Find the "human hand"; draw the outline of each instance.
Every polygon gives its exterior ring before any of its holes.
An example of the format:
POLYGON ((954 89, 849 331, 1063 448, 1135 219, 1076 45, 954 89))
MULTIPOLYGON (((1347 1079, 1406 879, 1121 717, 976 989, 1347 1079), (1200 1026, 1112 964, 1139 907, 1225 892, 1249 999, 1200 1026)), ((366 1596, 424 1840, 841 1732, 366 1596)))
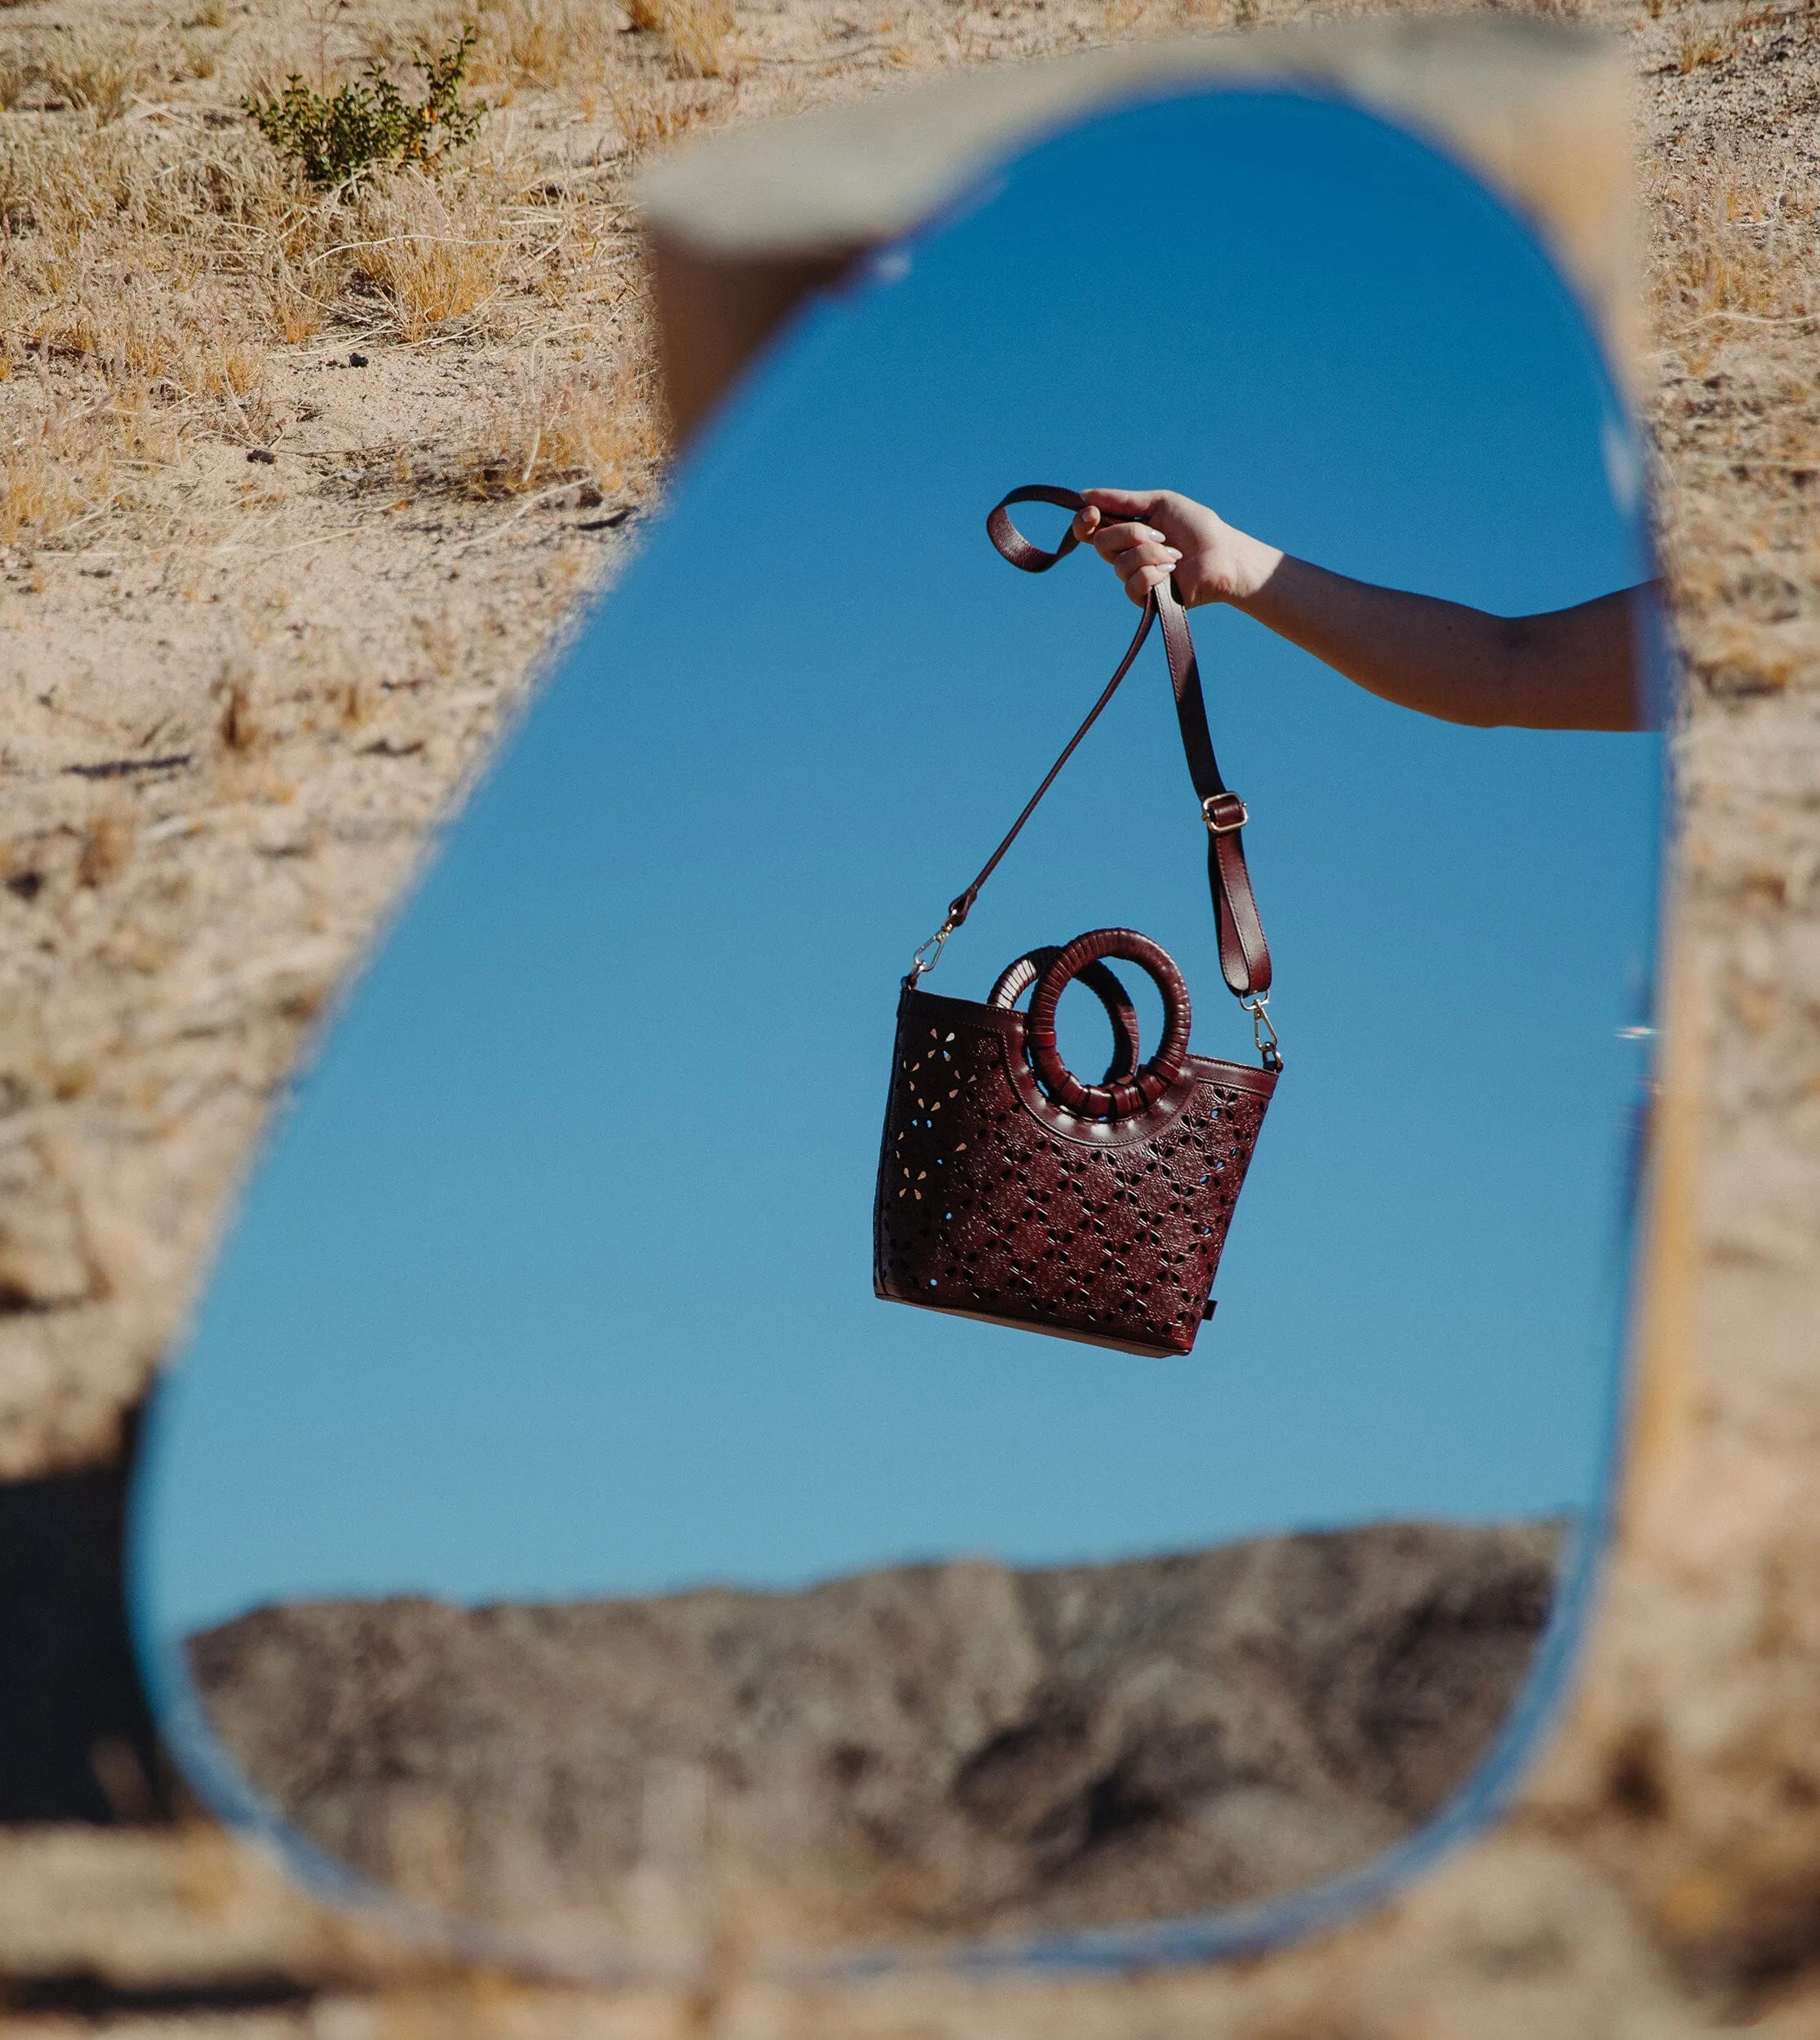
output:
POLYGON ((1120 575, 1130 600, 1142 607, 1152 590, 1174 574, 1185 606, 1220 601, 1241 603, 1257 592, 1282 560, 1281 553, 1229 526, 1209 508, 1178 492, 1095 488, 1082 491, 1089 507, 1076 514, 1072 528, 1076 538, 1094 548, 1120 575))

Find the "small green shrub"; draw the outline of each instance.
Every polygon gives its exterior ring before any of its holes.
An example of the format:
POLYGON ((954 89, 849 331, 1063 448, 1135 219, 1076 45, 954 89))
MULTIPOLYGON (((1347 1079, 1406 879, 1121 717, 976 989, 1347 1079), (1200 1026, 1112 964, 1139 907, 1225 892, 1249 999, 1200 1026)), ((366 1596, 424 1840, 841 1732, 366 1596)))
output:
POLYGON ((445 152, 471 140, 487 107, 484 100, 464 106, 459 97, 477 30, 469 25, 438 55, 417 60, 415 66, 425 81, 425 95, 420 101, 409 102, 376 64, 369 64, 366 79, 346 84, 331 97, 318 93, 293 73, 279 94, 270 97, 248 96, 242 104, 270 144, 296 162, 310 184, 331 190, 352 184, 381 165, 427 164, 445 152))

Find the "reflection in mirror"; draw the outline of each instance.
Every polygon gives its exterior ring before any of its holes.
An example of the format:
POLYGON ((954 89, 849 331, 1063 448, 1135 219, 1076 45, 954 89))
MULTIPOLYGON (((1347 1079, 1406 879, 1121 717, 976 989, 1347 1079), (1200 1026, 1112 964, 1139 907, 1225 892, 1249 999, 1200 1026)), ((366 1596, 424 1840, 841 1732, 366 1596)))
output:
MULTIPOLYGON (((183 1760, 224 1811, 277 1824, 299 1865, 331 1867, 580 1973, 689 1970, 714 1949, 766 1962, 1099 1934, 1096 1954, 1205 1953, 1290 1929, 1268 1901, 1365 1889, 1507 1782, 1565 1656, 1605 1501, 1629 1247, 1632 1112, 1646 1062, 1659 775, 1634 625, 1650 570, 1635 444, 1578 309, 1525 230, 1449 161, 1339 103, 1223 90, 1125 107, 1035 147, 980 199, 806 317, 686 467, 636 563, 478 793, 344 1013, 273 1146, 157 1421, 139 1508, 136 1595, 149 1664, 183 1760), (1188 599, 1219 767, 1238 791, 1285 1059, 1191 1350, 1142 1353, 874 1297, 871 1222, 899 988, 913 950, 990 851, 1119 659, 1146 588, 1172 565, 1188 599), (1010 571, 980 528, 990 505, 1027 481, 1105 486, 1090 543, 1041 580, 1010 571), (1137 162, 1169 206, 1132 207, 1106 166, 1137 162)), ((1260 1062, 1210 909, 1206 827, 1155 635, 916 993, 978 1016, 1006 965, 1094 928, 1142 929, 1180 966, 1200 1063, 1160 1081, 1204 1157, 1260 1062)), ((1130 1299, 1210 1268, 1196 1174, 1138 1250, 1116 1235, 1143 1169, 1082 1189, 1081 1114, 1005 1051, 1028 1173, 1066 1159, 1077 1211, 1023 1236, 1028 1181, 950 1262, 1080 1298, 1089 1260, 1130 1299)), ((1111 956, 1113 1077, 1158 1054, 1165 1014, 1148 977, 1111 956)), ((1088 1084, 1108 1066, 1107 1018, 1086 979, 1060 999, 1057 1053, 1088 1084)), ((1056 548, 1071 512, 1037 501, 1014 512, 1032 544, 1056 548)))

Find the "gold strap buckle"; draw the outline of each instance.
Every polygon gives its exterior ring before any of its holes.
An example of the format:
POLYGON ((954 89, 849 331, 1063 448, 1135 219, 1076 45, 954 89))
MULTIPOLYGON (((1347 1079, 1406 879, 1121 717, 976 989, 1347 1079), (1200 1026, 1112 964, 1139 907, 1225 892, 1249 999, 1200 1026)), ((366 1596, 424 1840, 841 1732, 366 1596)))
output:
POLYGON ((1249 822, 1249 811, 1244 800, 1235 794, 1227 792, 1207 796, 1201 802, 1204 819, 1210 833, 1217 836, 1236 832, 1249 822), (1224 822, 1216 819, 1214 810, 1216 803, 1225 800, 1236 801, 1238 809, 1237 818, 1224 822))

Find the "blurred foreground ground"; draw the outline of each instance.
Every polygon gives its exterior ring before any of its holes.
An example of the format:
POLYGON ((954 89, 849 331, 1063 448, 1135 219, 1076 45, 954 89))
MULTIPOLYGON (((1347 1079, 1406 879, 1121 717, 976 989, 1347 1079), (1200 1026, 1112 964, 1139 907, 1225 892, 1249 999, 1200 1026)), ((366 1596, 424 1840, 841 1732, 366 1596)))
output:
MULTIPOLYGON (((886 89, 928 72, 1174 28, 1314 17, 1322 7, 860 2, 673 7, 641 29, 608 4, 512 0, 481 9, 476 86, 500 108, 457 175, 394 183, 344 220, 302 203, 235 110, 249 83, 442 37, 462 16, 441 6, 24 0, 0 8, 0 1454, 9 1572, 107 1556, 109 1466, 268 1104, 331 988, 397 891, 426 833, 588 593, 610 574, 664 451, 624 173, 636 154, 693 126, 886 89)), ((64 1723, 97 1825, 18 1825, 0 1834, 0 1962, 20 2031, 801 2035, 1230 2035, 1246 2040, 1820 2034, 1820 1524, 1810 1498, 1820 1418, 1810 1329, 1820 1318, 1820 23, 1800 5, 1589 5, 1635 55, 1651 333, 1641 400, 1657 451, 1659 521, 1692 681, 1681 926, 1690 1024, 1716 1044, 1702 1146, 1696 1418, 1615 1577, 1588 1708, 1516 1820, 1440 1883, 1300 1956, 1196 1976, 1043 1986, 891 1985, 839 2000, 748 1986, 608 1996, 539 1989, 438 1964, 321 1914, 203 1822, 144 1825, 167 1795, 125 1696, 108 1720, 64 1723)), ((55 1627, 54 1600, 23 1599, 0 1654, 0 1731, 31 1711, 16 1673, 55 1627)), ((64 1656, 122 1676, 107 1638, 69 1637, 64 1656)))

